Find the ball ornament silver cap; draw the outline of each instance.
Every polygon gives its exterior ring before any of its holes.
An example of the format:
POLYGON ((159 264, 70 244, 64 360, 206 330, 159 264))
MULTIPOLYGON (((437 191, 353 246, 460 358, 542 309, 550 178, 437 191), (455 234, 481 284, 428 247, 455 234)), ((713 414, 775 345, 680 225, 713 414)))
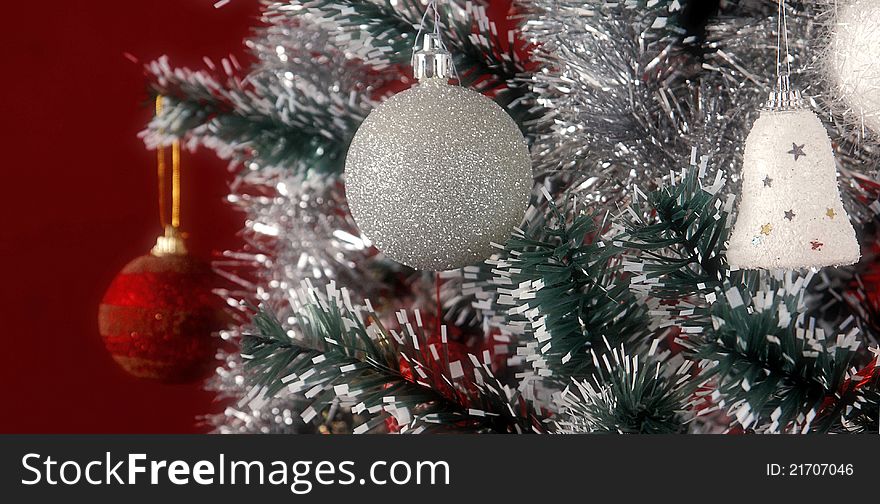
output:
POLYGON ((414 77, 420 81, 431 78, 449 79, 453 77, 452 66, 452 57, 450 52, 445 48, 437 35, 432 33, 424 35, 420 49, 414 51, 412 58, 412 62, 414 77))

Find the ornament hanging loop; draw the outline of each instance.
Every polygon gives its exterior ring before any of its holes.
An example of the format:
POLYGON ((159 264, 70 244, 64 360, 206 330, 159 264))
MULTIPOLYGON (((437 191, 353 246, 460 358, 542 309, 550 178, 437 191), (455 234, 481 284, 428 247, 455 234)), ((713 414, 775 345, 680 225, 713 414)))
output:
POLYGON ((443 43, 440 29, 441 21, 435 0, 430 0, 423 15, 415 40, 411 61, 414 77, 420 81, 433 78, 448 80, 454 77, 456 80, 460 80, 450 52, 443 43), (433 13, 433 32, 422 35, 425 30, 426 21, 429 13, 433 13))
MULTIPOLYGON (((180 141, 175 139, 172 143, 171 190, 171 218, 169 223, 166 216, 167 207, 166 186, 166 176, 165 149, 160 145, 157 149, 157 167, 160 222, 164 230, 164 235, 157 238, 156 244, 151 251, 152 255, 159 257, 170 255, 186 255, 187 251, 180 228, 180 141)), ((164 99, 160 94, 156 99, 155 109, 157 117, 162 113, 164 99)))
POLYGON ((800 91, 791 87, 790 79, 791 75, 790 55, 788 39, 786 9, 784 0, 778 0, 777 27, 776 70, 776 87, 770 93, 764 108, 771 110, 796 110, 806 108, 800 91))

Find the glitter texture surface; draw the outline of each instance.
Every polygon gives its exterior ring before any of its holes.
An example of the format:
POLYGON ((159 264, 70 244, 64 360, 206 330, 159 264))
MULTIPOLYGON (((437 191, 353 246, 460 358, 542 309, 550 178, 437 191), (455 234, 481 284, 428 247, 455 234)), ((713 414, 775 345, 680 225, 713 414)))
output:
POLYGON ((382 251, 394 260, 418 269, 447 270, 474 264, 488 257, 492 251, 491 242, 503 243, 523 218, 532 185, 531 163, 526 142, 514 121, 493 101, 466 88, 447 84, 440 79, 430 79, 390 98, 368 116, 354 137, 346 159, 346 191, 352 214, 361 231, 382 251))
POLYGON ((214 356, 219 340, 212 335, 228 322, 223 313, 219 298, 211 292, 217 281, 209 265, 185 255, 156 256, 144 255, 133 260, 115 277, 100 304, 98 318, 100 333, 109 352, 121 367, 134 376, 174 383, 193 381, 203 377, 214 365, 214 356))

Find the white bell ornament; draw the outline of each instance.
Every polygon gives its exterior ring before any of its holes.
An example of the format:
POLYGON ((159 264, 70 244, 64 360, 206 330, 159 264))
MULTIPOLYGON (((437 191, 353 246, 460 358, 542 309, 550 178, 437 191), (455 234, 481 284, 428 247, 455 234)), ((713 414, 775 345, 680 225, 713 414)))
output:
POLYGON ((843 206, 838 187, 836 166, 830 139, 821 121, 805 104, 799 91, 790 87, 791 71, 784 0, 778 0, 778 38, 776 65, 776 86, 746 139, 742 175, 742 194, 734 227, 727 249, 727 259, 730 267, 742 269, 800 269, 853 264, 860 259, 860 251, 854 229, 843 206))
POLYGON ((741 269, 799 269, 853 264, 860 259, 860 251, 854 229, 843 206, 838 187, 836 167, 831 142, 819 118, 805 106, 799 92, 789 88, 787 76, 779 78, 779 88, 771 96, 766 108, 762 110, 746 140, 743 165, 742 196, 727 253, 728 262, 733 267, 741 269))

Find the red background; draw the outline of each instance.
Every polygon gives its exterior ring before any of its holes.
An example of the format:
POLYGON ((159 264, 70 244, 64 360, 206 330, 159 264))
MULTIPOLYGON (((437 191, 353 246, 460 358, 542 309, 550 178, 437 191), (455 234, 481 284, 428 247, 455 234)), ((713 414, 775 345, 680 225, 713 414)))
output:
MULTIPOLYGON (((146 150, 136 135, 151 115, 141 66, 124 58, 124 52, 146 61, 168 53, 173 64, 200 68, 202 55, 217 60, 230 53, 247 62, 242 40, 257 22, 258 4, 253 0, 236 0, 217 10, 210 0, 143 0, 74 2, 54 0, 41 2, 8 2, 4 7, 4 27, 0 34, 4 68, 0 86, 0 137, 3 143, 3 225, 0 241, 3 281, 0 291, 0 381, 3 397, 0 404, 0 432, 199 432, 195 417, 221 408, 199 384, 172 386, 137 380, 122 372, 106 353, 97 330, 97 306, 110 280, 129 260, 148 251, 159 232, 154 153, 146 150)), ((207 151, 183 157, 183 227, 190 232, 189 248, 200 257, 235 245, 242 218, 222 202, 230 176, 224 164, 207 151)))

